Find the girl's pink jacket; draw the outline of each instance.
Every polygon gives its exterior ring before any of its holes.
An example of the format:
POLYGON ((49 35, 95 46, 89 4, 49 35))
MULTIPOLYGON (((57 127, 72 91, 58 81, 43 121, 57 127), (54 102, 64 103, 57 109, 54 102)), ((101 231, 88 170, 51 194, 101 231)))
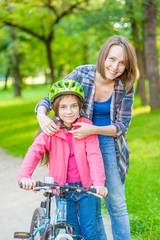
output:
MULTIPOLYGON (((50 155, 49 168, 49 172, 48 176, 54 177, 54 181, 61 185, 66 184, 68 162, 69 154, 69 146, 63 129, 62 129, 54 135, 49 136, 42 132, 37 136, 33 143, 28 150, 23 162, 18 178, 18 182, 24 178, 31 178, 32 174, 37 166, 44 153, 48 150, 50 155)), ((80 176, 83 187, 89 188, 92 184, 95 186, 104 186, 105 179, 105 175, 103 161, 99 146, 99 143, 97 135, 92 135, 82 139, 77 139, 72 136, 73 147, 76 161, 80 176)), ((76 121, 79 122, 85 122, 91 124, 93 123, 90 120, 85 118, 81 118, 76 121)))

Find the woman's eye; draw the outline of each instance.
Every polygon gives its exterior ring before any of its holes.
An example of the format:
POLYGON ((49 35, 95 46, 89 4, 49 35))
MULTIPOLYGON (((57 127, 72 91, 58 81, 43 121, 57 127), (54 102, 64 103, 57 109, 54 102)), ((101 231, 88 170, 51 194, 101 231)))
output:
POLYGON ((112 57, 108 58, 113 61, 114 61, 114 58, 112 57))

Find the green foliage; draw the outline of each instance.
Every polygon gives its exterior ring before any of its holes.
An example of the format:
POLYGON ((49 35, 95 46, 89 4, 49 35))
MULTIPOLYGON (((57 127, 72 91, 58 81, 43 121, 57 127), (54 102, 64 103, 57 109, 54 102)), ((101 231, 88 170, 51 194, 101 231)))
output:
POLYGON ((160 185, 160 143, 159 138, 160 134, 160 130, 158 125, 160 121, 160 109, 152 111, 151 112, 149 107, 143 107, 137 106, 137 100, 135 103, 134 112, 131 125, 129 131, 127 135, 128 141, 131 150, 130 165, 130 169, 126 181, 126 195, 131 224, 131 231, 135 238, 133 239, 157 239, 160 235, 159 223, 160 219, 160 214, 158 209, 160 208, 160 197, 159 193, 160 185))
POLYGON ((10 56, 11 58, 11 49, 10 47, 11 41, 8 29, 6 26, 5 28, 1 28, 0 31, 0 38, 1 36, 0 43, 0 63, 1 61, 0 68, 0 73, 1 75, 5 75, 7 71, 8 67, 10 67, 11 63, 10 56))
MULTIPOLYGON (((132 240, 155 240, 159 239, 160 233, 159 225, 160 219, 160 197, 159 193, 160 183, 160 175, 159 171, 160 167, 160 143, 159 139, 160 133, 160 129, 158 125, 160 121, 160 109, 151 111, 149 106, 140 107, 140 99, 136 96, 135 98, 133 115, 131 125, 127 135, 127 137, 131 152, 130 161, 130 168, 126 180, 126 195, 127 203, 131 226, 132 240)), ((0 114, 1 118, 0 121, 0 147, 5 148, 6 152, 14 155, 24 157, 25 153, 32 142, 39 126, 34 111, 34 107, 39 100, 48 93, 50 86, 46 85, 26 86, 25 90, 22 91, 22 98, 14 99, 12 89, 0 92, 0 114)))
MULTIPOLYGON (((16 27, 20 33, 24 37, 18 36, 18 51, 21 55, 21 73, 23 77, 29 76, 33 76, 39 71, 49 72, 48 68, 55 72, 55 76, 58 77, 61 75, 62 71, 70 70, 72 65, 72 60, 71 56, 75 55, 75 52, 78 60, 82 58, 80 52, 75 51, 73 50, 77 48, 82 44, 77 39, 77 38, 81 39, 75 35, 71 42, 69 38, 67 43, 66 39, 66 35, 64 33, 62 38, 61 29, 63 33, 64 32, 63 28, 56 26, 61 22, 60 20, 64 18, 67 19, 66 15, 74 14, 74 13, 86 8, 86 1, 82 0, 60 1, 50 1, 46 0, 40 1, 35 0, 27 1, 22 1, 24 2, 13 0, 15 1, 3 1, 0 5, 0 22, 10 26, 12 28, 16 27), (58 43, 54 43, 54 39, 55 35, 59 36, 58 43), (52 49, 50 49, 51 43, 52 41, 52 49), (71 47, 71 52, 67 49, 71 47), (52 63, 52 57, 55 60, 52 63), (59 31, 60 29, 60 35, 58 31, 59 31)), ((7 38, 9 41, 9 34, 7 38)), ((5 74, 4 70, 2 74, 5 74)), ((73 62, 76 63, 75 59, 73 62)), ((11 41, 8 42, 11 44, 11 41)))
MULTIPOLYGON (((69 72, 79 65, 86 63, 95 63, 101 45, 110 37, 116 34, 126 36, 133 42, 132 29, 132 23, 134 18, 136 20, 137 30, 136 34, 139 38, 138 46, 143 50, 143 22, 144 18, 142 0, 138 1, 132 0, 127 1, 123 0, 106 0, 98 0, 100 1, 93 0, 87 1, 81 0, 61 1, 49 0, 37 1, 39 0, 21 1, 13 0, 11 1, 1 1, 0 6, 0 21, 1 27, 4 27, 3 21, 8 21, 19 25, 33 32, 36 35, 31 35, 19 29, 18 34, 18 49, 21 55, 21 62, 20 66, 22 74, 22 77, 30 76, 34 76, 41 71, 47 72, 48 69, 47 54, 44 42, 53 34, 51 54, 53 59, 54 70, 56 78, 62 78, 65 72, 69 72), (73 13, 66 16, 59 20, 58 16, 60 17, 63 12, 73 5, 78 3, 78 8, 74 9, 73 13), (38 39, 34 36, 38 35, 38 39)), ((12 53, 5 50, 0 52, 0 61, 1 59, 0 73, 5 74, 9 64, 12 53)), ((0 49, 2 50, 1 45, 8 44, 8 46, 12 45, 8 29, 4 39, 4 36, 3 30, 1 28, 0 33, 1 37, 0 42, 0 49)), ((158 36, 160 29, 160 15, 157 14, 157 35, 158 36)), ((160 8, 157 1, 157 12, 158 14, 160 12, 160 8)), ((159 49, 159 38, 157 36, 157 44, 159 49)))
POLYGON ((37 86, 36 85, 32 86, 27 86, 22 92, 22 98, 14 98, 12 89, 8 89, 6 92, 1 90, 0 97, 0 114, 1 118, 0 123, 0 146, 6 149, 6 152, 13 155, 18 156, 24 157, 25 154, 29 146, 33 141, 33 139, 39 127, 37 122, 36 115, 34 112, 34 108, 39 100, 48 93, 49 89, 49 85, 41 85, 37 86))
POLYGON ((15 43, 11 40, 11 28, 7 26, 1 29, 0 30, 0 34, 1 38, 0 43, 0 63, 1 61, 0 69, 0 73, 3 77, 4 76, 10 67, 10 71, 9 75, 12 76, 13 53, 14 45, 16 45, 16 49, 20 55, 21 62, 20 60, 20 66, 21 74, 23 78, 28 77, 34 77, 40 72, 45 71, 47 67, 46 58, 46 54, 45 50, 44 45, 35 38, 32 37, 28 34, 24 32, 17 30, 16 29, 16 33, 17 39, 15 43))

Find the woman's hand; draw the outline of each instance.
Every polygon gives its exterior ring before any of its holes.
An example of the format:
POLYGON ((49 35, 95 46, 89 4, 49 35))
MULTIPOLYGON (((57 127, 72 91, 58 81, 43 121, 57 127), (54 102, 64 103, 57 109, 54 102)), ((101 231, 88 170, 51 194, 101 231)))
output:
POLYGON ((24 191, 25 190, 32 190, 35 186, 36 188, 36 181, 33 179, 23 179, 19 182, 22 183, 24 191))
POLYGON ((102 186, 91 186, 92 189, 96 189, 96 193, 103 197, 106 197, 108 194, 108 189, 106 187, 102 186))
POLYGON ((49 118, 46 114, 46 110, 43 106, 38 108, 37 117, 39 124, 43 132, 49 136, 53 135, 54 134, 60 130, 58 126, 54 123, 54 121, 49 118))
POLYGON ((73 124, 74 128, 76 126, 80 126, 80 128, 68 131, 71 133, 72 133, 75 138, 80 139, 84 138, 90 135, 95 134, 95 126, 93 126, 93 125, 81 122, 73 124))

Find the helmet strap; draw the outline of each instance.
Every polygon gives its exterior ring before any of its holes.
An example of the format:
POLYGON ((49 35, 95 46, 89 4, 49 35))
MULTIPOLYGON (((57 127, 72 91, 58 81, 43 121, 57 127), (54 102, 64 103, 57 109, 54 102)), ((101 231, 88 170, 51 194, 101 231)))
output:
MULTIPOLYGON (((67 131, 71 130, 74 126, 72 125, 71 127, 67 127, 59 117, 60 125, 60 129, 67 129, 67 131)), ((79 117, 78 115, 78 118, 72 123, 75 123, 79 117)))
MULTIPOLYGON (((67 129, 67 131, 71 130, 74 126, 72 125, 71 127, 67 127, 59 117, 60 116, 56 116, 55 114, 56 119, 60 122, 60 129, 67 129)), ((79 115, 75 121, 72 123, 74 123, 82 116, 79 115)))

